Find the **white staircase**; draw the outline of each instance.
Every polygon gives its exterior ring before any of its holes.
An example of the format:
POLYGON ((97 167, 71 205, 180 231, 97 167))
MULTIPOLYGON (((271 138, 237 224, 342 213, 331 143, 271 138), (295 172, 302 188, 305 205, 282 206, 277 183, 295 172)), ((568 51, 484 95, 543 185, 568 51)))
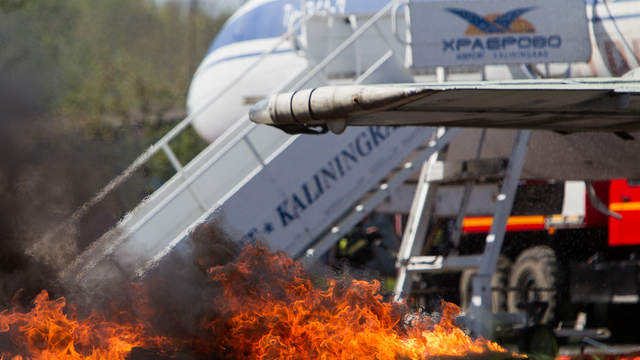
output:
MULTIPOLYGON (((85 287, 108 279, 139 276, 162 260, 179 243, 186 238, 191 228, 204 221, 214 221, 242 241, 264 240, 274 248, 279 248, 294 254, 307 253, 311 247, 317 254, 325 251, 395 190, 415 171, 407 158, 427 159, 438 147, 422 146, 431 139, 434 132, 432 128, 354 128, 340 135, 311 136, 307 135, 292 136, 273 128, 252 123, 245 116, 183 168, 168 144, 203 109, 198 109, 142 155, 134 164, 89 202, 89 206, 100 200, 157 152, 163 150, 173 164, 177 174, 127 215, 112 229, 97 240, 61 274, 62 281, 68 284, 81 284, 85 287)), ((377 24, 381 19, 388 21, 393 2, 377 13, 365 19, 349 18, 349 34, 336 30, 336 48, 327 48, 327 56, 317 64, 311 58, 308 68, 293 76, 273 91, 292 91, 302 88, 312 80, 325 79, 333 73, 325 68, 332 63, 335 69, 356 69, 350 83, 362 83, 375 78, 377 82, 390 81, 389 74, 395 74, 396 81, 407 81, 398 52, 403 47, 390 44, 390 30, 385 33, 377 24), (356 45, 363 34, 375 37, 389 48, 378 47, 375 55, 359 56, 356 45), (347 60, 340 59, 341 54, 347 54, 347 60)), ((255 60, 256 65, 287 40, 296 41, 297 29, 309 22, 308 35, 328 18, 315 12, 304 17, 275 45, 255 60)), ((76 221, 87 211, 82 209, 69 221, 76 221)), ((224 93, 224 89, 207 102, 211 105, 224 93)), ((52 234, 42 241, 56 241, 52 234)), ((311 51, 316 55, 322 52, 317 50, 311 51)), ((238 77, 248 74, 250 68, 238 77)))
MULTIPOLYGON (((521 313, 492 314, 492 291, 501 291, 505 289, 492 289, 492 279, 497 267, 505 235, 507 222, 510 215, 528 147, 531 130, 519 130, 514 141, 510 157, 505 169, 503 159, 491 159, 479 160, 480 147, 477 152, 475 161, 470 161, 463 164, 443 162, 447 145, 459 130, 448 130, 436 141, 445 151, 433 154, 429 160, 422 167, 409 217, 398 254, 396 266, 399 271, 395 292, 397 297, 411 294, 414 281, 420 280, 419 274, 439 272, 457 272, 467 269, 478 269, 478 274, 473 280, 473 289, 470 307, 465 320, 473 332, 486 338, 492 338, 496 325, 500 323, 525 323, 521 313), (486 237, 484 253, 476 255, 458 255, 457 250, 462 224, 472 193, 474 183, 479 179, 501 177, 502 183, 497 199, 491 227, 486 237), (439 182, 466 179, 464 194, 459 204, 455 226, 449 241, 450 248, 447 255, 426 255, 430 246, 427 230, 435 206, 439 182)), ((481 139, 479 147, 483 146, 481 139)))

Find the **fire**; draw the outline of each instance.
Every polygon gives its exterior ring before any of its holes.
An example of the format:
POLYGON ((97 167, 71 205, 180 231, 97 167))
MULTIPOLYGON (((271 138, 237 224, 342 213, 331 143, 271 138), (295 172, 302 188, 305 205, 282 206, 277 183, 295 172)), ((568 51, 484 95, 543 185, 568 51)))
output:
POLYGON ((131 351, 133 347, 144 347, 156 349, 162 349, 166 339, 159 337, 150 336, 144 324, 124 314, 115 314, 114 317, 120 317, 119 321, 107 321, 103 313, 93 311, 86 319, 78 320, 73 306, 66 306, 66 299, 62 297, 51 301, 46 290, 36 296, 33 308, 28 312, 22 312, 16 308, 0 312, 0 332, 8 332, 12 342, 16 345, 13 352, 6 352, 6 349, 0 349, 0 359, 22 360, 29 359, 58 360, 103 359, 123 360, 131 351), (69 314, 65 314, 65 308, 69 314))
POLYGON ((370 281, 313 276, 282 252, 272 252, 262 245, 248 245, 236 259, 222 266, 211 267, 208 271, 213 296, 199 324, 184 324, 184 336, 178 339, 167 334, 160 334, 145 315, 153 316, 148 299, 142 299, 136 307, 142 309, 136 316, 123 312, 105 314, 95 311, 81 320, 72 306, 68 306, 64 298, 50 300, 46 291, 37 296, 30 312, 14 308, 0 313, 0 336, 7 332, 15 346, 11 349, 0 349, 0 360, 52 359, 126 359, 135 346, 168 354, 182 350, 203 356, 213 356, 231 359, 247 358, 256 359, 424 359, 434 357, 452 357, 484 354, 496 358, 514 356, 495 343, 482 339, 473 340, 455 325, 455 317, 459 312, 457 306, 443 302, 440 320, 423 313, 410 313, 405 302, 385 301, 378 280, 370 281), (194 334, 205 334, 195 339, 194 334))
POLYGON ((251 354, 252 359, 265 359, 285 358, 290 359, 420 359, 435 356, 453 356, 494 352, 510 356, 502 347, 483 339, 472 340, 464 332, 454 325, 454 316, 460 313, 456 305, 443 303, 442 319, 437 324, 426 316, 410 316, 406 304, 388 301, 384 303, 379 281, 320 279, 327 284, 316 285, 298 262, 293 261, 281 252, 273 254, 261 246, 249 247, 231 264, 210 269, 211 279, 223 284, 224 294, 216 300, 216 307, 220 309, 222 316, 207 324, 221 339, 227 357, 238 358, 251 354))

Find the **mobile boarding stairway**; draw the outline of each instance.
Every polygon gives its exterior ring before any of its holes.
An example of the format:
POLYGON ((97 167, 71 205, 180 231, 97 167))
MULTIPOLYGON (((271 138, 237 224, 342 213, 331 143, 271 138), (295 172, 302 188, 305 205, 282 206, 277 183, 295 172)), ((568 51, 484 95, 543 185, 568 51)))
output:
MULTIPOLYGON (((475 162, 443 163, 447 147, 458 133, 458 129, 366 127, 348 129, 340 135, 290 135, 274 128, 251 123, 246 115, 186 165, 180 163, 169 144, 203 109, 197 109, 143 154, 121 175, 115 179, 60 227, 42 240, 39 247, 56 240, 62 228, 80 220, 89 208, 122 183, 161 149, 167 155, 177 174, 125 216, 115 227, 104 234, 61 273, 61 281, 68 286, 90 292, 113 279, 126 280, 138 278, 159 264, 188 237, 189 232, 200 223, 214 223, 241 242, 264 241, 295 256, 322 255, 368 215, 407 188, 406 181, 422 168, 398 258, 399 275, 397 293, 409 294, 416 274, 427 271, 459 271, 465 269, 480 269, 475 281, 470 325, 476 333, 491 337, 495 323, 491 314, 491 281, 527 147, 529 132, 520 132, 516 138, 511 159, 482 160, 475 162), (457 224, 458 231, 473 190, 472 180, 489 175, 503 177, 503 185, 498 196, 495 219, 487 240, 486 254, 478 256, 422 256, 427 227, 438 192, 438 183, 454 177, 468 182, 463 188, 457 224)), ((399 3, 392 1, 377 13, 358 17, 346 14, 336 21, 321 8, 306 13, 269 49, 255 59, 254 66, 282 47, 290 46, 303 52, 309 61, 308 67, 295 74, 274 89, 272 93, 293 91, 320 84, 335 83, 356 84, 412 81, 405 71, 405 45, 395 36, 404 31, 402 24, 395 21, 399 3), (299 39, 299 28, 304 28, 305 39, 299 39), (310 41, 315 36, 321 41, 310 41)), ((238 81, 233 81, 209 99, 208 105, 213 104, 238 81)), ((521 314, 506 314, 508 323, 522 322, 521 314)), ((252 66, 237 76, 239 80, 251 74, 252 66)))
MULTIPOLYGON (((186 165, 180 164, 169 144, 203 109, 197 109, 137 159, 122 175, 115 179, 66 222, 63 227, 79 220, 92 205, 100 201, 161 149, 170 160, 177 174, 129 213, 112 229, 100 237, 61 274, 62 281, 71 286, 79 285, 88 290, 110 279, 130 279, 141 275, 161 262, 200 222, 214 222, 241 241, 262 240, 293 255, 323 253, 394 192, 440 147, 434 142, 435 130, 431 128, 372 128, 349 129, 340 135, 326 134, 322 136, 290 135, 276 129, 251 123, 246 115, 186 165)), ((332 15, 319 8, 306 11, 272 47, 256 58, 254 65, 258 64, 279 48, 290 46, 304 52, 309 60, 308 68, 293 75, 272 92, 292 91, 328 81, 357 84, 369 82, 406 82, 412 79, 404 70, 404 45, 395 40, 390 26, 392 13, 396 17, 393 1, 376 13, 357 17, 346 14, 337 21, 328 21, 332 15), (315 36, 323 41, 308 41, 315 36), (300 33, 304 33, 307 39, 299 39, 300 33)), ((210 98, 208 105, 212 104, 234 85, 235 81, 210 98)), ((54 232, 43 239, 39 247, 59 235, 54 232)), ((237 78, 251 74, 251 66, 237 78)))

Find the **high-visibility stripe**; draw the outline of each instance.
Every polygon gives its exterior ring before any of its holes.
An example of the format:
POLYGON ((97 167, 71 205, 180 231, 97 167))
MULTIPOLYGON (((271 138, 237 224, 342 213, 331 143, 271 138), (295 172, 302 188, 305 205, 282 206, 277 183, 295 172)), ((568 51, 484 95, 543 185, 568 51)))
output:
MULTIPOLYGON (((545 219, 545 215, 534 215, 532 216, 510 216, 507 222, 507 225, 514 225, 537 224, 544 224, 545 219)), ((463 220, 463 226, 491 226, 493 221, 493 217, 468 217, 463 220)))
POLYGON ((640 210, 640 202, 617 202, 609 204, 609 209, 612 211, 636 211, 640 210))
POLYGON ((541 215, 533 215, 531 216, 513 216, 509 217, 507 224, 508 225, 514 225, 535 224, 544 224, 545 220, 545 216, 541 215))
MULTIPOLYGON (((533 215, 531 216, 510 216, 507 222, 507 230, 515 231, 516 230, 543 230, 545 225, 545 215, 533 215)), ((493 221, 493 217, 470 217, 463 220, 463 231, 468 232, 485 232, 489 230, 493 221)))
POLYGON ((493 217, 476 217, 472 218, 464 218, 463 223, 463 227, 472 227, 487 226, 491 226, 491 225, 493 221, 493 217))

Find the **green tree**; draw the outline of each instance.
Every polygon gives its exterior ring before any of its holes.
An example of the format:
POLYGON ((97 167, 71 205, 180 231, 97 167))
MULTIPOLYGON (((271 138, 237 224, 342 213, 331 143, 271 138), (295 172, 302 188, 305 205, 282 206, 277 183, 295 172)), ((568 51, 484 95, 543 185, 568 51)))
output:
MULTIPOLYGON (((229 14, 210 15, 200 11, 189 12, 172 1, 159 6, 150 0, 0 0, 0 108, 2 115, 0 122, 0 251, 6 243, 16 252, 36 240, 67 217, 131 163, 143 150, 169 130, 184 114, 186 96, 193 71, 229 14)), ((171 174, 166 160, 159 156, 80 220, 73 237, 56 244, 58 250, 51 249, 46 263, 56 269, 55 261, 67 261, 117 221, 171 174), (149 186, 149 179, 160 182, 149 186)), ((184 164, 206 145, 192 130, 170 144, 184 164)), ((0 269, 0 289, 4 274, 19 263, 0 269)))

